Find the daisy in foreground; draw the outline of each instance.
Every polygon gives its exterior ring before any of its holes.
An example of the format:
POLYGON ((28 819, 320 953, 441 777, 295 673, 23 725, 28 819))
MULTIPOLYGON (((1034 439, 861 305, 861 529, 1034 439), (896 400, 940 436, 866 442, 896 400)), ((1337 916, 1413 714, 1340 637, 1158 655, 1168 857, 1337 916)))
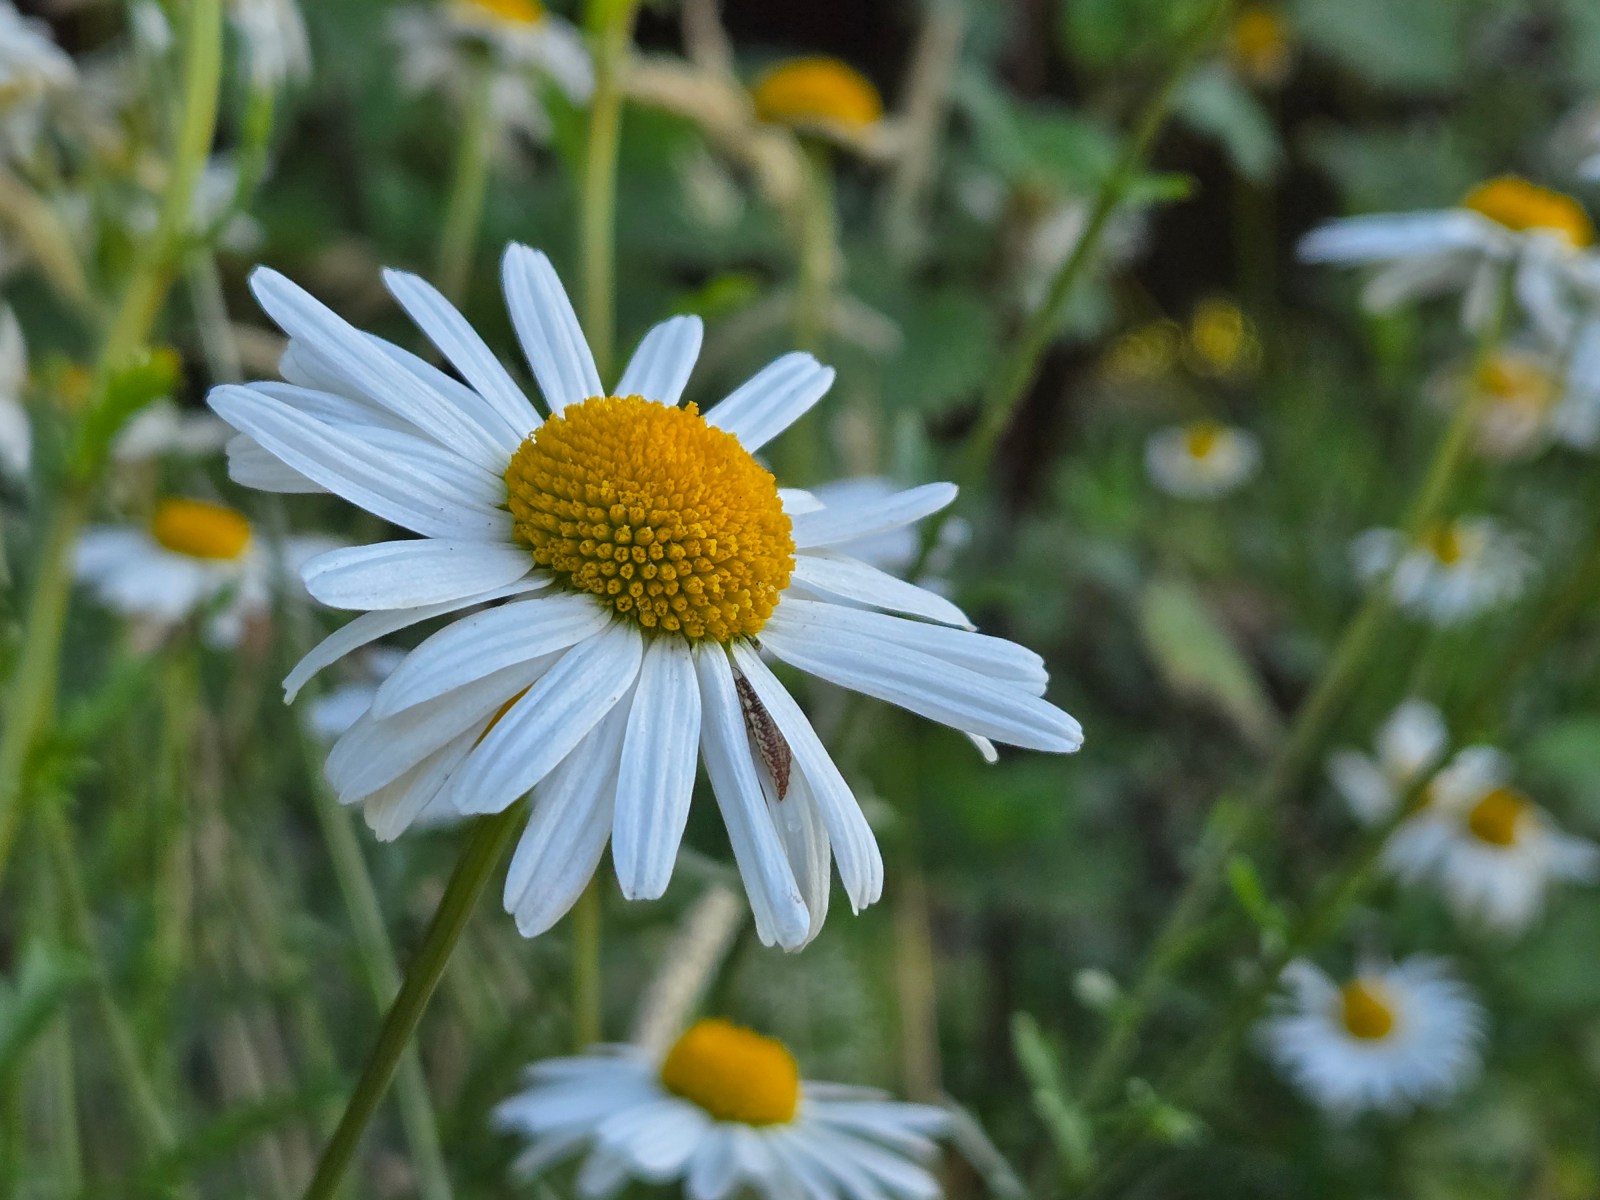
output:
POLYGON ((328 757, 327 774, 344 802, 361 803, 379 837, 396 837, 437 797, 465 815, 503 811, 532 789, 531 817, 510 864, 503 900, 527 937, 549 928, 578 898, 610 841, 617 877, 627 898, 660 897, 670 878, 702 757, 763 939, 793 950, 816 935, 827 907, 831 855, 855 910, 880 895, 883 861, 859 805, 804 714, 763 659, 763 652, 818 678, 901 706, 973 736, 1056 753, 1078 749, 1078 722, 1046 701, 1043 661, 1019 645, 978 634, 954 604, 834 549, 914 522, 950 504, 955 488, 939 483, 844 507, 781 489, 753 454, 819 402, 834 376, 807 354, 785 354, 707 412, 679 403, 701 345, 700 320, 678 316, 649 331, 615 386, 603 386, 567 295, 545 256, 515 244, 504 256, 503 279, 511 317, 549 413, 544 418, 466 320, 422 279, 392 271, 385 276, 393 295, 466 382, 352 327, 282 276, 261 268, 251 279, 258 300, 291 338, 281 366, 287 382, 217 387, 210 405, 243 435, 229 446, 235 479, 280 491, 327 490, 421 537, 336 551, 308 563, 301 574, 312 596, 333 607, 366 611, 313 650, 285 681, 289 698, 314 673, 360 646, 431 618, 457 615, 407 656, 328 757))
POLYGON ((527 1090, 500 1105, 495 1117, 502 1128, 526 1136, 531 1144, 516 1164, 518 1172, 531 1176, 560 1161, 584 1154, 576 1183, 577 1195, 594 1200, 616 1194, 631 1178, 658 1185, 681 1180, 691 1200, 722 1200, 747 1189, 769 1200, 852 1200, 866 1196, 895 1200, 935 1200, 941 1189, 924 1165, 936 1153, 933 1138, 945 1130, 946 1114, 938 1108, 892 1101, 871 1090, 801 1081, 794 1058, 782 1043, 720 1020, 704 1020, 689 1028, 661 1060, 634 1046, 603 1047, 579 1057, 546 1061, 529 1068, 527 1090))
POLYGON ((1283 972, 1289 995, 1281 1011, 1261 1024, 1262 1041, 1282 1071, 1317 1105, 1344 1118, 1368 1108, 1396 1112, 1444 1100, 1461 1089, 1479 1069, 1483 1010, 1441 960, 1417 955, 1394 965, 1365 963, 1354 978, 1340 984, 1308 962, 1296 961, 1283 972))
MULTIPOLYGON (((206 615, 205 636, 213 645, 232 646, 240 641, 250 620, 269 613, 278 566, 271 549, 258 538, 244 514, 225 506, 188 498, 167 498, 158 503, 146 526, 96 526, 84 531, 76 550, 76 574, 108 608, 163 632, 194 615, 206 615)), ((296 573, 304 562, 339 545, 333 538, 311 535, 285 538, 282 548, 283 570, 296 573)))
POLYGON ((1258 440, 1248 432, 1210 421, 1196 421, 1186 425, 1169 427, 1156 431, 1147 440, 1145 454, 1146 468, 1151 480, 1160 490, 1177 497, 1191 499, 1210 499, 1224 495, 1241 486, 1253 476, 1259 465, 1260 452, 1258 440))
POLYGON ((1396 603, 1404 610, 1442 626, 1462 622, 1519 597, 1532 564, 1520 540, 1489 517, 1471 517, 1435 523, 1410 545, 1399 529, 1373 529, 1358 535, 1351 544, 1351 560, 1361 578, 1371 584, 1386 581, 1396 603))

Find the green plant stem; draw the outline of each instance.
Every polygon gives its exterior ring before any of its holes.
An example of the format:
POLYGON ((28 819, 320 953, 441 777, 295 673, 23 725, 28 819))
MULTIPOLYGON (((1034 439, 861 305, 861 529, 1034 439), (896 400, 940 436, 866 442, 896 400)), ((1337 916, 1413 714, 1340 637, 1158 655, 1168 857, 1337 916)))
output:
MULTIPOLYGON (((168 292, 186 234, 194 190, 205 164, 215 131, 221 70, 221 0, 194 0, 188 9, 184 74, 183 115, 168 185, 155 236, 140 243, 128 284, 106 330, 95 373, 97 403, 103 400, 110 376, 145 342, 168 292)), ((52 513, 42 544, 21 648, 4 707, 5 728, 0 734, 0 880, 4 875, 22 817, 27 770, 33 750, 53 719, 60 644, 71 577, 71 551, 90 510, 90 487, 85 479, 69 479, 52 513)))
POLYGON ((489 63, 476 64, 461 128, 458 133, 459 142, 448 197, 438 257, 438 285, 452 302, 460 303, 469 282, 474 254, 482 219, 496 131, 492 117, 492 75, 489 63))
MULTIPOLYGON (((1087 1071, 1084 1104, 1092 1107, 1105 1100, 1134 1055, 1138 1035, 1167 977, 1183 962, 1193 932, 1223 881, 1223 868, 1254 828, 1297 784, 1358 680, 1394 610, 1388 578, 1373 580, 1366 597, 1344 631, 1324 673, 1297 712, 1285 738, 1247 798, 1237 819, 1215 822, 1220 832, 1202 842, 1202 852, 1158 933, 1130 991, 1113 1013, 1108 1030, 1087 1071)), ((1463 402, 1457 406, 1406 515, 1405 538, 1408 545, 1442 514, 1467 456, 1481 403, 1473 383, 1501 338, 1510 296, 1503 287, 1494 317, 1479 335, 1463 402)))
POLYGON ((584 888, 572 912, 573 959, 572 992, 573 1015, 572 1032, 574 1050, 581 1051, 600 1042, 603 1034, 601 949, 602 945, 602 918, 598 872, 584 888))
MULTIPOLYGON (((377 1011, 382 1012, 393 1002, 402 984, 397 962, 383 919, 381 905, 348 813, 342 809, 323 783, 316 751, 303 721, 297 721, 297 738, 313 796, 313 807, 348 914, 358 957, 377 1011)), ((452 1194, 449 1173, 442 1152, 437 1123, 419 1053, 414 1045, 406 1044, 395 1070, 396 1103, 417 1176, 417 1192, 425 1200, 449 1200, 452 1194)))
POLYGON ((590 106, 589 136, 583 174, 581 228, 584 270, 584 328, 602 379, 609 379, 615 338, 614 286, 616 186, 623 96, 619 76, 631 39, 638 0, 588 0, 585 23, 591 36, 595 73, 595 85, 590 106))
POLYGON ((451 954, 493 870, 512 839, 525 812, 520 803, 499 814, 478 819, 470 833, 438 907, 387 1014, 366 1065, 335 1132, 324 1151, 304 1200, 332 1200, 354 1155, 363 1132, 388 1085, 442 975, 451 954))

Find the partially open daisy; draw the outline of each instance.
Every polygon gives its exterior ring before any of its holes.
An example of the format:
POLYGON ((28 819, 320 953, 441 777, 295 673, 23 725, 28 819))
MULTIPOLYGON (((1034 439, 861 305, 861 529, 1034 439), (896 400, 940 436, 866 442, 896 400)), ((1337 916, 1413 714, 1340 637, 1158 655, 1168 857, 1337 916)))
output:
POLYGON ((442 92, 459 105, 466 104, 481 70, 488 70, 489 110, 495 131, 544 141, 549 131, 549 120, 535 86, 541 80, 551 83, 575 103, 585 103, 593 89, 593 64, 580 32, 565 19, 546 10, 540 0, 439 0, 435 3, 399 8, 389 17, 389 32, 399 51, 399 74, 404 85, 413 92, 442 92))
POLYGON ((869 1089, 802 1081, 794 1057, 782 1043, 718 1019, 694 1024, 660 1059, 634 1046, 600 1047, 580 1057, 544 1061, 529 1068, 527 1089, 500 1105, 495 1116, 501 1127, 529 1139, 517 1171, 531 1177, 564 1160, 583 1155, 575 1187, 585 1200, 614 1196, 630 1179, 658 1185, 680 1182, 692 1200, 719 1200, 750 1191, 770 1200, 855 1200, 871 1196, 893 1200, 935 1200, 941 1189, 925 1165, 937 1151, 933 1139, 946 1129, 947 1115, 939 1108, 892 1101, 869 1089))
POLYGON ((783 60, 764 72, 752 86, 751 97, 758 118, 767 123, 785 125, 801 133, 819 135, 857 149, 866 146, 879 131, 884 117, 882 100, 875 86, 858 71, 839 60, 821 55, 783 60))
POLYGON ((1212 499, 1231 492, 1249 480, 1260 465, 1259 441, 1250 432, 1208 420, 1159 429, 1149 436, 1145 450, 1145 463, 1150 479, 1160 490, 1177 497, 1192 499, 1212 499))
POLYGON ((1550 886, 1561 881, 1592 882, 1600 878, 1600 845, 1563 832, 1528 795, 1513 785, 1510 760, 1491 747, 1470 747, 1460 753, 1435 781, 1435 807, 1444 816, 1447 835, 1438 849, 1433 872, 1456 914, 1503 933, 1516 933, 1528 927, 1541 911, 1550 886))
POLYGON ((1288 22, 1283 12, 1276 4, 1252 3, 1240 7, 1229 30, 1227 47, 1230 60, 1235 70, 1248 82, 1265 87, 1276 87, 1286 81, 1293 63, 1293 51, 1288 22))
MULTIPOLYGON (((1329 775, 1356 818, 1364 825, 1378 825, 1391 818, 1411 790, 1439 768, 1448 743, 1448 733, 1442 714, 1433 704, 1414 698, 1402 702, 1380 728, 1375 739, 1375 756, 1347 748, 1334 751, 1328 762, 1329 775)), ((1417 879, 1434 865, 1444 835, 1443 823, 1428 792, 1423 792, 1421 809, 1395 827, 1384 846, 1384 865, 1406 879, 1417 879)))
POLYGON ((1081 744, 1078 722, 1043 699, 1047 675, 1037 654, 977 632, 951 602, 840 553, 836 547, 911 524, 951 502, 955 489, 937 483, 848 507, 828 507, 805 493, 785 493, 753 454, 821 399, 834 375, 805 353, 784 355, 707 412, 679 404, 702 341, 698 318, 675 317, 647 333, 615 387, 603 386, 567 296, 546 257, 513 245, 502 272, 511 316, 550 414, 543 419, 487 346, 437 291, 416 277, 390 271, 389 288, 466 384, 392 345, 360 333, 280 275, 258 269, 251 282, 263 306, 291 337, 282 368, 289 382, 214 389, 211 406, 245 436, 229 446, 235 478, 270 490, 328 490, 422 537, 333 552, 307 564, 302 575, 312 595, 330 606, 368 611, 315 648, 286 681, 290 697, 310 675, 357 647, 422 621, 493 603, 428 637, 381 686, 370 711, 333 748, 327 773, 345 802, 361 802, 380 837, 395 837, 441 792, 463 814, 499 812, 533 789, 531 818, 508 871, 504 903, 529 937, 549 927, 572 905, 608 843, 624 895, 652 899, 666 890, 687 816, 698 761, 703 757, 763 940, 794 949, 816 934, 827 906, 830 853, 854 908, 876 900, 883 877, 878 848, 848 785, 761 651, 822 679, 888 701, 977 737, 1058 753, 1081 744))
POLYGON ((20 324, 10 306, 0 302, 0 473, 16 480, 25 477, 29 470, 32 454, 31 424, 25 404, 28 369, 26 344, 20 324))
MULTIPOLYGON (((250 619, 268 613, 278 568, 271 548, 260 539, 243 513, 208 501, 173 497, 159 501, 145 526, 94 526, 83 532, 76 550, 76 575, 112 610, 164 630, 196 615, 206 615, 206 639, 221 646, 238 643, 250 619)), ((333 539, 316 535, 284 538, 282 569, 294 573, 307 560, 338 545, 333 539)))
POLYGON ((1559 337, 1570 321, 1564 300, 1567 268, 1595 241, 1595 230, 1577 200, 1513 176, 1501 176, 1474 187, 1455 207, 1440 210, 1343 218, 1312 232, 1300 243, 1300 254, 1307 261, 1380 266, 1363 293, 1366 305, 1381 312, 1423 295, 1462 293, 1464 319, 1470 328, 1480 328, 1495 308, 1504 271, 1514 271, 1517 293, 1529 315, 1559 337))
POLYGON ((1468 620, 1520 596, 1532 564, 1519 538, 1503 530, 1497 522, 1487 516, 1438 521, 1412 542, 1398 529, 1373 529, 1358 535, 1351 545, 1352 561, 1360 577, 1372 583, 1386 583, 1400 608, 1442 626, 1468 620))
POLYGON ((1365 963, 1353 978, 1339 984, 1308 961, 1293 962, 1283 975, 1289 994, 1280 1011, 1261 1024, 1263 1041, 1278 1066, 1312 1102, 1344 1118, 1366 1109, 1400 1112, 1444 1100, 1460 1090, 1480 1069, 1483 1009, 1440 959, 1415 955, 1396 964, 1365 963))

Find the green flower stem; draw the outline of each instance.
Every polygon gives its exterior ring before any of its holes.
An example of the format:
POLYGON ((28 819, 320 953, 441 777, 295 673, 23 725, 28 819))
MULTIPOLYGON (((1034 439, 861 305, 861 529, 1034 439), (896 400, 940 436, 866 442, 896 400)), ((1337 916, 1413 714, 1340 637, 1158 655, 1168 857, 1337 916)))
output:
MULTIPOLYGON (((1225 865, 1260 821, 1294 788, 1332 725, 1387 626, 1394 607, 1386 578, 1372 581, 1368 594, 1345 630, 1325 672, 1295 716, 1285 740, 1235 818, 1212 822, 1219 832, 1203 842, 1201 855, 1156 937, 1133 987, 1112 1015, 1108 1030, 1087 1071, 1084 1102, 1091 1107, 1106 1099, 1133 1057, 1140 1031, 1165 981, 1187 956, 1196 927, 1223 881, 1225 865)), ((1465 386, 1466 392, 1442 438, 1406 517, 1405 538, 1409 544, 1442 515, 1467 457, 1482 403, 1475 380, 1501 340, 1510 303, 1511 278, 1507 272, 1493 316, 1479 334, 1465 386)))
POLYGON ((491 153, 496 132, 492 115, 492 75, 490 64, 478 63, 463 118, 440 244, 437 273, 439 287, 450 300, 459 304, 468 285, 483 212, 491 164, 491 153))
MULTIPOLYGON (((384 922, 380 901, 348 813, 341 808, 324 783, 316 749, 302 719, 298 721, 296 734, 313 797, 313 807, 346 908, 358 958, 377 1009, 382 1012, 393 1002, 402 984, 397 962, 384 922)), ((450 1200, 452 1190, 421 1060, 415 1045, 405 1045, 395 1071, 396 1103, 417 1176, 417 1193, 426 1200, 450 1200)))
POLYGON ((520 803, 499 814, 477 819, 438 907, 382 1025, 371 1054, 335 1132, 324 1151, 304 1200, 333 1200, 364 1131, 397 1068, 483 889, 514 835, 525 812, 520 803))
POLYGON ((616 188, 623 94, 619 78, 630 43, 638 0, 587 0, 585 21, 592 43, 596 81, 591 101, 588 143, 582 185, 581 239, 583 250, 584 305, 583 313, 585 332, 602 379, 610 379, 615 337, 615 222, 616 188))
POLYGON ((601 948, 602 944, 602 916, 600 904, 598 872, 585 887, 573 909, 573 962, 572 966, 573 1044, 577 1052, 601 1042, 603 1033, 601 948))
MULTIPOLYGON (((107 328, 95 371, 97 398, 103 398, 108 379, 146 340, 169 290, 185 238, 194 189, 204 167, 215 131, 221 70, 222 0, 195 0, 188 8, 184 73, 183 114, 169 181, 155 236, 139 243, 137 257, 117 310, 107 328)), ((88 480, 69 479, 50 517, 43 539, 21 648, 4 707, 5 727, 0 736, 0 880, 4 874, 20 823, 30 756, 53 719, 61 637, 71 580, 71 551, 90 512, 91 495, 88 480)))

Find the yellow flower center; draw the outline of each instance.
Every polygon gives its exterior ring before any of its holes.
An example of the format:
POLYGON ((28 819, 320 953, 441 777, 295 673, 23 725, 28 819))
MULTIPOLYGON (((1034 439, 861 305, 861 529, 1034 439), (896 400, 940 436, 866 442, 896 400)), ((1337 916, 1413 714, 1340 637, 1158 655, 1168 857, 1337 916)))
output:
POLYGON ((150 522, 149 531, 155 541, 172 552, 190 557, 211 560, 231 560, 239 558, 248 547, 252 536, 251 526, 244 515, 228 507, 190 499, 167 499, 159 504, 150 522))
POLYGON ((453 0, 459 11, 468 16, 481 19, 485 17, 510 24, 532 26, 541 22, 546 16, 544 7, 540 0, 453 0))
POLYGON ((753 90, 753 99, 757 115, 762 121, 801 127, 821 125, 857 132, 878 122, 883 114, 882 101, 875 87, 861 74, 839 60, 826 57, 808 57, 788 60, 770 69, 757 82, 753 90))
POLYGON ((1189 340, 1202 368, 1211 374, 1227 374, 1246 364, 1247 360, 1255 355, 1258 348, 1247 318, 1237 306, 1225 299, 1213 297, 1203 300, 1197 307, 1190 323, 1189 340))
POLYGON ((673 1046, 660 1067, 660 1081, 667 1090, 692 1102, 718 1120, 756 1126, 783 1124, 793 1120, 801 1094, 798 1067, 790 1051, 780 1042, 723 1020, 702 1020, 686 1031, 673 1046))
POLYGON ((1363 1040, 1379 1040, 1389 1035, 1395 1024, 1395 1011, 1385 995, 1381 984, 1375 981, 1356 979, 1345 985, 1340 992, 1340 1019, 1346 1031, 1353 1037, 1363 1040))
POLYGON ((1448 522, 1441 522, 1435 524, 1422 535, 1422 545, 1441 565, 1452 566, 1460 562, 1466 555, 1465 540, 1456 524, 1448 522))
POLYGON ((708 425, 692 403, 682 409, 633 396, 592 398, 566 408, 522 442, 505 473, 516 539, 530 547, 537 564, 559 574, 572 589, 593 593, 644 628, 722 642, 756 635, 770 616, 793 571, 794 542, 773 478, 730 434, 708 425))
POLYGON ((1492 356, 1482 367, 1478 376, 1478 386, 1494 403, 1509 408, 1537 413, 1548 409, 1555 400, 1557 391, 1555 378, 1538 361, 1525 354, 1503 353, 1492 356))
POLYGON ((1248 5, 1239 12, 1230 32, 1229 50, 1232 60, 1242 73, 1255 82, 1266 84, 1280 83, 1287 76, 1291 63, 1290 39, 1287 23, 1277 9, 1268 5, 1248 5))
POLYGON ((1184 426, 1185 449, 1189 456, 1197 460, 1204 460, 1210 457, 1218 448, 1226 432, 1225 427, 1215 421, 1197 421, 1184 426))
POLYGON ((1531 808, 1531 803, 1525 795, 1511 788, 1499 787, 1486 794, 1470 811, 1467 818, 1467 826, 1472 835, 1484 843, 1499 847, 1508 847, 1516 842, 1520 825, 1531 808))
POLYGON ((1470 191, 1461 202, 1462 207, 1475 211, 1513 231, 1537 230, 1554 233, 1575 248, 1587 247, 1595 241, 1594 227, 1581 205, 1569 195, 1544 188, 1512 175, 1504 175, 1484 182, 1470 191))

